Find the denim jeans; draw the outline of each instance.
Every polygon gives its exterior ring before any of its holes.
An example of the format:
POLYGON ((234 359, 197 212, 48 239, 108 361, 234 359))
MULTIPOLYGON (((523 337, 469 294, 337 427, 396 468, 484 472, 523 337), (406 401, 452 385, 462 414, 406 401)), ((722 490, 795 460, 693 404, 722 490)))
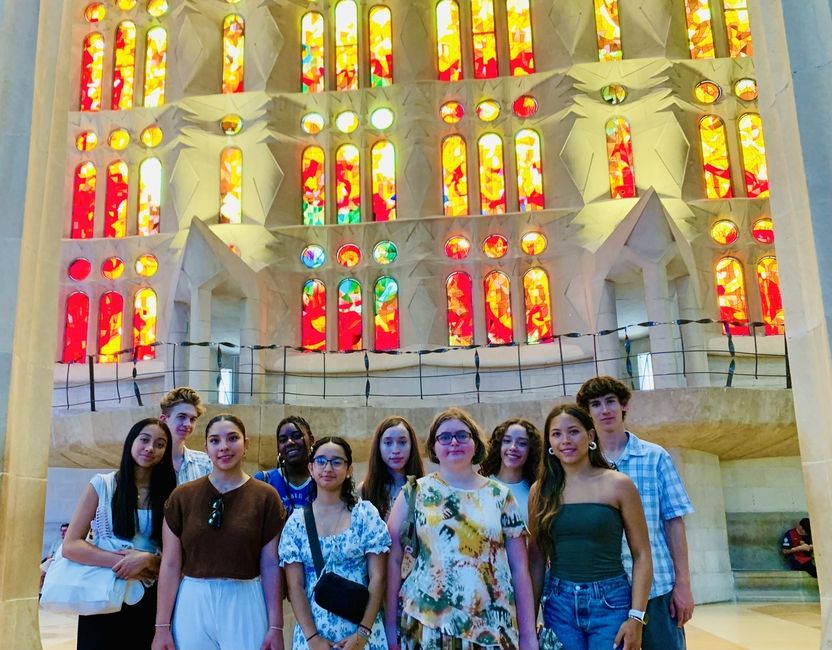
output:
POLYGON ((627 620, 631 602, 631 589, 626 574, 618 577, 594 582, 576 583, 550 576, 544 591, 545 602, 543 608, 544 626, 554 630, 566 650, 612 650, 615 637, 622 623, 627 620))
POLYGON ((648 625, 644 627, 642 646, 643 650, 685 650, 686 644, 684 629, 677 627, 676 620, 670 616, 670 607, 671 593, 649 599, 646 613, 649 617, 648 625))

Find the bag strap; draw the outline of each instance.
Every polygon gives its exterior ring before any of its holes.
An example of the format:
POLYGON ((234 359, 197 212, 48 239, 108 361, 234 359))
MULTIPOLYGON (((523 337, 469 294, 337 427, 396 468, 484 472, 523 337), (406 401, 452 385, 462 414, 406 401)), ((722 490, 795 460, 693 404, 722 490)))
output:
POLYGON ((418 556, 420 549, 420 544, 416 529, 416 501, 418 486, 415 475, 408 475, 406 480, 409 489, 406 493, 408 508, 406 520, 413 546, 411 550, 413 557, 418 556))
POLYGON ((307 534, 314 565, 317 576, 320 577, 323 571, 324 565, 322 553, 311 503, 303 507, 307 534))

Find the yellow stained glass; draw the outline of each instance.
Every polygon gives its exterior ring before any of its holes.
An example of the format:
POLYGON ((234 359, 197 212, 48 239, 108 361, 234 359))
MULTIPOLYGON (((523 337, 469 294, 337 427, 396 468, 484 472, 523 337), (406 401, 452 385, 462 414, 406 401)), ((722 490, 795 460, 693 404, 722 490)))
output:
POLYGON ((135 270, 137 274, 143 277, 153 277, 158 270, 159 264, 158 260, 154 255, 147 253, 149 254, 143 254, 135 261, 135 270))
POLYGON ((372 8, 369 13, 369 47, 370 85, 372 88, 390 86, 393 82, 392 18, 391 11, 387 6, 377 5, 372 8))
POLYGON ((488 133, 480 137, 478 141, 479 165, 480 200, 481 213, 486 215, 495 214, 504 214, 506 210, 505 177, 502 140, 498 134, 488 133))
POLYGON ((468 214, 467 159, 466 150, 466 144, 462 137, 457 135, 446 137, 442 144, 443 196, 444 215, 449 216, 462 216, 468 214))
POLYGON ((83 43, 80 88, 80 111, 99 111, 101 107, 103 69, 104 39, 101 34, 94 32, 86 36, 83 43))
POLYGON ((324 65, 325 48, 324 33, 324 23, 323 16, 317 12, 308 12, 301 18, 301 92, 306 93, 322 92, 325 88, 324 65))
POLYGON ((609 173, 611 193, 611 199, 636 197, 636 190, 633 166, 633 153, 630 127, 625 118, 610 118, 606 125, 607 146, 609 173))
POLYGON ((757 274, 758 286, 761 300, 762 312, 766 335, 776 335, 784 333, 784 313, 780 288, 778 264, 776 258, 772 256, 768 256, 759 260, 757 267, 757 274))
POLYGON ((725 257, 718 261, 715 271, 719 312, 719 319, 728 322, 738 321, 740 325, 728 325, 729 331, 735 335, 749 335, 747 303, 742 265, 738 260, 732 257, 725 257))
POLYGON ((765 244, 774 244, 774 235, 773 220, 769 217, 761 217, 755 221, 752 227, 752 235, 757 242, 765 244))
POLYGON ((155 354, 157 312, 157 296, 151 288, 143 288, 136 293, 134 301, 133 318, 133 348, 134 356, 137 361, 155 359, 155 354))
POLYGON ((541 145, 539 134, 531 129, 522 129, 515 135, 515 156, 517 175, 518 207, 521 212, 544 210, 544 202, 541 145))
POLYGON ((128 11, 134 8, 137 4, 137 0, 116 0, 116 5, 120 10, 124 11, 128 11))
POLYGON ((162 183, 162 165, 158 158, 150 157, 141 162, 139 169, 139 192, 138 213, 137 217, 138 225, 137 231, 140 236, 145 236, 159 233, 162 183))
POLYGON ((223 133, 226 135, 232 136, 238 134, 242 130, 243 124, 242 118, 236 114, 228 114, 221 119, 220 123, 220 127, 223 133))
POLYGON ((474 66, 474 74, 476 79, 496 78, 498 75, 494 9, 493 0, 471 0, 473 44, 474 66))
POLYGON ((454 101, 450 101, 443 103, 440 107, 440 118, 447 124, 455 124, 459 122, 464 115, 464 108, 460 102, 454 101))
POLYGON ((708 105, 716 102, 720 99, 722 92, 721 87, 715 82, 708 80, 698 82, 694 89, 694 96, 697 102, 708 105))
POLYGON ((130 142, 130 135, 125 129, 119 128, 112 130, 108 137, 108 145, 113 149, 118 151, 126 149, 130 142))
POLYGON ((163 133, 160 127, 156 124, 152 124, 145 128, 140 135, 140 139, 145 146, 152 149, 162 143, 163 137, 163 133))
POLYGON ((457 81, 462 79, 461 50, 461 40, 459 6, 456 0, 440 0, 436 7, 438 80, 443 81, 457 81))
POLYGON ((752 57, 753 51, 749 13, 747 0, 723 0, 723 5, 730 58, 752 57))
POLYGON ((733 221, 726 219, 721 219, 713 224, 710 231, 710 236, 715 243, 722 245, 730 245, 736 242, 739 235, 739 231, 737 225, 733 221))
POLYGON ((245 41, 245 23, 243 18, 235 13, 225 17, 223 24, 223 59, 222 82, 222 94, 244 93, 244 63, 245 41))
POLYGON ((304 132, 308 134, 313 135, 320 133, 325 124, 324 117, 318 113, 313 112, 305 115, 301 118, 301 127, 304 132))
POLYGON ((621 60, 623 57, 619 16, 618 0, 594 0, 595 20, 596 26, 599 61, 606 61, 621 60))
POLYGON ((532 231, 524 234, 521 239, 521 248, 525 254, 534 256, 543 253, 547 246, 547 241, 545 236, 541 233, 532 231))
POLYGON ((106 9, 103 3, 99 2, 95 2, 90 4, 85 8, 84 15, 86 21, 92 24, 97 23, 104 19, 106 15, 106 9))
POLYGON ((105 207, 103 237, 120 238, 126 236, 129 183, 129 167, 123 160, 118 160, 108 164, 105 197, 105 207))
POLYGON ((98 363, 111 363, 119 361, 119 352, 121 348, 121 340, 123 328, 123 299, 120 293, 111 291, 102 294, 99 303, 98 334, 98 363))
POLYGON ((707 198, 712 199, 732 198, 733 196, 725 126, 721 118, 714 115, 706 115, 700 121, 699 126, 704 178, 707 198))
POLYGON ((444 249, 447 257, 451 259, 458 260, 466 258, 470 252, 471 246, 471 242, 463 236, 459 235, 456 235, 451 237, 446 241, 444 249))
POLYGON ((526 319, 526 335, 528 344, 537 344, 552 337, 552 319, 549 289, 549 281, 546 272, 540 268, 531 268, 523 276, 526 319))
POLYGON ((486 330, 489 344, 505 344, 513 342, 513 329, 510 294, 510 281, 507 275, 500 271, 492 271, 486 275, 484 282, 486 330))
POLYGON ((165 99, 167 34, 164 28, 160 26, 156 26, 147 31, 146 42, 145 70, 144 81, 144 107, 158 107, 164 105, 165 99))
POLYGON ((98 138, 95 132, 88 130, 80 133, 76 138, 75 146, 78 151, 91 151, 98 145, 98 138))
POLYGON ((357 7, 354 0, 340 0, 335 7, 335 52, 336 90, 353 90, 358 88, 358 32, 357 7))
POLYGON ((742 78, 737 81, 734 88, 736 96, 745 101, 752 101, 756 99, 758 95, 758 89, 756 81, 750 78, 742 78))
POLYGON ((490 122, 498 118, 501 112, 500 105, 497 101, 491 100, 485 100, 476 105, 476 112, 477 116, 481 121, 490 122))
POLYGON ((699 59, 714 58, 715 54, 710 0, 685 0, 685 6, 687 25, 687 33, 691 59, 699 59))
POLYGON ((345 144, 338 148, 335 155, 335 190, 336 218, 338 224, 348 224, 361 223, 361 193, 360 160, 358 148, 351 144, 345 144))
POLYGON ((372 201, 373 221, 388 221, 396 219, 396 183, 395 160, 395 149, 392 143, 385 141, 378 141, 371 149, 372 201))
POLYGON ((754 113, 748 113, 739 118, 738 125, 747 193, 748 198, 769 197, 769 183, 767 171, 767 163, 762 121, 759 115, 754 113))
POLYGON ((303 224, 307 226, 320 226, 325 224, 325 156, 322 148, 315 146, 310 146, 305 149, 302 156, 302 163, 301 172, 303 193, 302 208, 303 224))
POLYGON ((222 150, 220 158, 220 206, 219 223, 242 223, 242 190, 243 156, 242 151, 234 146, 222 150))
POLYGON ((133 108, 134 100, 135 67, 136 63, 136 37, 137 33, 135 24, 131 21, 122 21, 116 29, 111 105, 111 110, 128 110, 133 108))
POLYGON ((529 0, 506 0, 506 6, 508 38, 509 44, 509 67, 511 76, 520 76, 535 73, 535 59, 534 59, 530 4, 529 0))
POLYGON ((169 8, 167 0, 148 0, 147 5, 147 10, 148 14, 155 18, 158 18, 164 15, 168 12, 169 8))
POLYGON ((359 124, 359 116, 353 111, 343 111, 336 116, 335 123, 336 128, 341 132, 347 134, 354 132, 357 128, 359 124))
POLYGON ((620 84, 610 84, 603 87, 600 92, 601 97, 607 104, 616 105, 623 103, 627 97, 627 88, 620 84))
POLYGON ((102 275, 107 279, 112 280, 117 280, 123 275, 125 268, 123 260, 117 257, 110 257, 105 259, 101 266, 102 275))

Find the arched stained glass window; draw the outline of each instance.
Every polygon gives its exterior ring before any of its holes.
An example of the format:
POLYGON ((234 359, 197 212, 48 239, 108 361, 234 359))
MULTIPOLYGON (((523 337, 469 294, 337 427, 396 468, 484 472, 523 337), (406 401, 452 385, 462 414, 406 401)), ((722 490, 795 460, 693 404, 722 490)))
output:
POLYGON ((335 7, 335 48, 336 90, 353 90, 358 88, 358 30, 357 7, 354 0, 341 0, 335 7))
POLYGON ((222 81, 222 94, 228 94, 244 92, 244 69, 245 63, 244 59, 245 47, 245 23, 243 18, 236 14, 230 14, 223 20, 223 58, 222 81))
POLYGON ((156 357, 155 351, 157 316, 157 295, 151 288, 143 288, 136 292, 134 300, 133 315, 133 341, 132 345, 136 360, 150 360, 156 357))
POLYGON ((761 301, 763 320, 765 324, 765 331, 766 335, 784 334, 784 313, 780 288, 778 262, 774 256, 766 256, 759 260, 757 267, 757 278, 761 301))
POLYGON ((362 304, 361 285, 357 280, 350 278, 341 281, 338 286, 338 351, 346 351, 359 350, 363 348, 362 335, 362 304))
POLYGON ((393 350, 399 348, 399 318, 398 285, 394 278, 383 276, 376 281, 374 289, 374 302, 375 350, 393 350))
POLYGON ((769 183, 767 169, 766 151, 761 117, 757 114, 749 113, 739 117, 738 124, 747 194, 748 198, 769 197, 769 183))
POLYGON ((459 4, 455 0, 440 0, 436 7, 438 80, 443 81, 457 81, 462 79, 461 42, 459 4))
POLYGON ((471 0, 474 70, 475 78, 482 79, 498 77, 494 7, 493 0, 471 0))
POLYGON ((630 126, 624 118, 610 118, 606 125, 606 132, 611 198, 631 198, 636 196, 636 190, 633 165, 633 153, 630 126))
POLYGON ((303 151, 301 173, 302 178, 303 196, 302 206, 303 224, 309 226, 325 225, 325 156, 322 148, 315 146, 310 146, 303 151))
POLYGON ((323 16, 317 12, 308 12, 301 18, 301 92, 306 93, 324 92, 325 87, 324 64, 325 56, 324 23, 323 16))
POLYGON ((723 0, 723 4, 729 52, 731 58, 749 57, 753 56, 753 49, 747 0, 723 0))
POLYGON ((393 144, 387 141, 379 141, 372 146, 371 155, 372 201, 373 220, 378 221, 390 221, 396 219, 396 188, 395 149, 393 144))
MULTIPOLYGON (((719 312, 719 319, 725 321, 738 321, 742 323, 748 323, 748 312, 745 285, 742 264, 734 257, 725 257, 718 261, 715 271, 719 312)), ((728 326, 730 332, 735 335, 749 335, 749 326, 746 324, 728 326)))
POLYGON ((85 239, 93 237, 95 202, 97 171, 95 165, 88 160, 79 164, 76 168, 74 176, 73 190, 71 228, 70 235, 71 239, 85 239))
POLYGON ((135 24, 131 21, 123 21, 116 28, 112 87, 111 110, 128 110, 133 108, 134 102, 134 95, 136 54, 136 42, 137 32, 135 24))
POLYGON ((480 137, 478 142, 479 164, 480 194, 480 204, 482 214, 502 214, 506 212, 505 178, 502 139, 496 133, 487 133, 480 137))
POLYGON ((311 350, 324 350, 326 343, 326 291, 324 283, 317 279, 311 279, 304 282, 302 297, 302 311, 301 344, 304 349, 311 350))
POLYGON ((158 107, 164 105, 165 101, 167 34, 163 27, 157 26, 148 30, 146 37, 146 48, 144 82, 144 107, 158 107))
POLYGON ((542 268, 531 268, 523 276, 523 281, 525 305, 527 344, 535 344, 550 339, 553 333, 552 328, 552 315, 550 302, 549 281, 548 276, 542 268))
POLYGON ((699 59, 714 58, 715 54, 710 0, 685 0, 685 6, 687 26, 687 32, 691 59, 699 59))
POLYGON ((391 11, 387 6, 378 5, 371 8, 369 14, 369 49, 370 87, 383 87, 391 85, 393 81, 392 19, 391 11))
POLYGON ((522 129, 515 135, 515 154, 517 173, 518 204, 520 212, 543 210, 544 205, 543 180, 540 135, 531 129, 522 129))
POLYGON ((241 149, 234 147, 229 147, 222 150, 220 157, 220 204, 219 223, 232 223, 237 224, 242 223, 242 201, 243 155, 241 149))
POLYGON ((594 0, 595 19, 597 34, 599 61, 606 61, 621 60, 623 56, 621 41, 621 29, 620 29, 618 0, 594 0))
POLYGON ((510 281, 507 275, 500 271, 492 271, 485 276, 484 283, 485 311, 486 330, 490 344, 513 343, 513 331, 510 295, 510 281))
POLYGON ((732 198, 733 195, 727 145, 726 128, 722 119, 714 115, 706 115, 700 120, 699 127, 706 195, 710 199, 732 198))
POLYGON ((104 38, 100 33, 94 32, 87 35, 83 42, 80 85, 80 111, 97 111, 101 110, 104 48, 104 38))
POLYGON ((162 165, 158 158, 150 157, 141 162, 139 169, 139 196, 137 220, 137 234, 144 236, 158 233, 160 229, 160 218, 162 178, 162 165))
POLYGON ((359 155, 359 151, 357 147, 351 144, 344 144, 336 150, 335 169, 337 224, 351 224, 360 223, 361 219, 360 209, 361 205, 361 189, 359 155))
POLYGON ((118 353, 122 348, 123 299, 120 293, 110 291, 103 294, 99 302, 98 327, 98 363, 104 363, 119 362, 119 357, 118 353))
POLYGON ((84 292, 74 292, 66 299, 64 336, 62 358, 62 363, 81 362, 86 361, 89 311, 89 298, 84 292))
POLYGON ((448 340, 450 346, 466 346, 473 345, 474 341, 473 310, 473 287, 470 275, 463 272, 454 272, 446 280, 447 309, 448 319, 448 340))
POLYGON ((454 135, 447 137, 442 143, 443 194, 444 216, 460 216, 468 214, 467 158, 465 141, 461 136, 454 135))
POLYGON ((535 73, 535 64, 531 21, 530 0, 507 0, 506 4, 509 50, 509 67, 511 76, 520 76, 535 73))
POLYGON ((103 237, 108 238, 119 238, 126 237, 128 198, 128 167, 125 161, 117 160, 108 165, 107 172, 103 237))

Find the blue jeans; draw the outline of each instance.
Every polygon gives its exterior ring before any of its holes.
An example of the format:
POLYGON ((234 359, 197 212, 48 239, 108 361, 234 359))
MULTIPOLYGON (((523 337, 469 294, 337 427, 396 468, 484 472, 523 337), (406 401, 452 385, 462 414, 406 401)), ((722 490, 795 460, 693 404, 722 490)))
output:
POLYGON ((575 583, 552 576, 548 581, 544 594, 543 618, 544 626, 554 630, 566 650, 611 650, 615 638, 622 623, 627 620, 631 602, 631 588, 626 575, 589 583, 575 583))
POLYGON ((671 593, 652 598, 648 601, 647 612, 649 618, 648 625, 644 628, 642 644, 643 650, 685 650, 686 644, 684 629, 677 627, 675 619, 670 616, 670 607, 671 593))

